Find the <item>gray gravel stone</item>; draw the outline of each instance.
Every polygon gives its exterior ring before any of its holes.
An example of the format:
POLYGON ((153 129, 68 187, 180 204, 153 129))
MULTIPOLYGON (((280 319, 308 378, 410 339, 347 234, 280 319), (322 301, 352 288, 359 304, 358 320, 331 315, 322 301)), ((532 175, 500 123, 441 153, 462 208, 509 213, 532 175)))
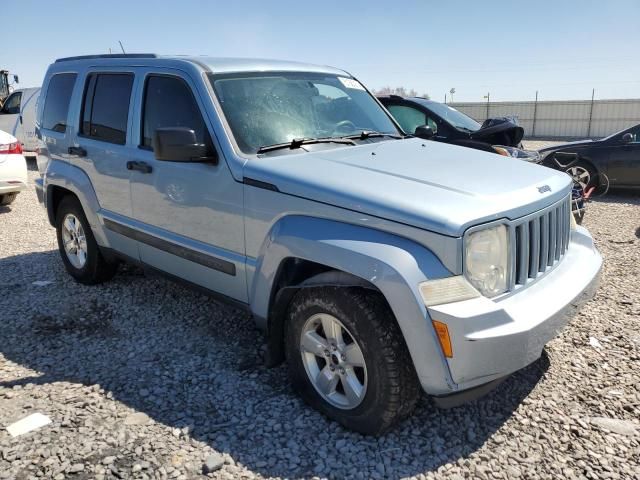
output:
POLYGON ((207 456, 203 465, 203 473, 208 474, 216 471, 222 468, 224 464, 224 460, 223 456, 216 452, 215 452, 207 456))
POLYGON ((449 410, 435 410, 430 398, 422 398, 414 415, 385 437, 375 439, 348 432, 304 404, 290 389, 285 366, 266 370, 258 359, 265 346, 249 315, 163 279, 147 276, 135 267, 123 267, 111 282, 91 287, 76 284, 64 270, 57 251, 55 234, 31 190, 21 193, 11 207, 0 210, 0 425, 5 426, 38 410, 52 419, 51 424, 14 440, 0 430, 0 478, 99 478, 201 478, 209 458, 217 469, 206 475, 212 478, 382 478, 516 478, 537 479, 574 478, 640 478, 640 435, 630 429, 640 430, 640 335, 637 328, 640 315, 640 200, 637 195, 614 194, 590 203, 585 221, 606 261, 599 293, 545 349, 543 358, 504 381, 497 389, 480 400, 449 410), (53 282, 41 288, 31 284, 39 279, 53 282), (590 336, 598 340, 599 349, 589 346, 590 336))

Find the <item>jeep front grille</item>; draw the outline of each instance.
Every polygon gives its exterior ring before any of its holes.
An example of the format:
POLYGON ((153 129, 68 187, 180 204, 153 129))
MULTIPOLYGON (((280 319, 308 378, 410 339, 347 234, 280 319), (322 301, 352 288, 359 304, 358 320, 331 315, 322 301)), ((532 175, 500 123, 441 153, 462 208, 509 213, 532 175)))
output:
POLYGON ((571 209, 570 198, 568 197, 541 211, 517 220, 511 223, 510 233, 511 237, 511 265, 510 290, 526 284, 543 275, 554 267, 563 257, 567 250, 570 238, 571 222, 571 209))

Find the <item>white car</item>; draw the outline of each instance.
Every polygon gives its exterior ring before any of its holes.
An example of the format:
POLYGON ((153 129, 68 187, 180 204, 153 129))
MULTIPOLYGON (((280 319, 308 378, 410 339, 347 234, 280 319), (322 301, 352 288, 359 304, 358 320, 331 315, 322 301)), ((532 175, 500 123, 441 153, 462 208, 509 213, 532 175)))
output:
POLYGON ((8 205, 13 202, 19 192, 26 189, 28 184, 27 175, 27 168, 26 161, 22 153, 22 145, 15 137, 3 131, 0 131, 0 206, 8 205))
POLYGON ((5 101, 0 110, 0 130, 7 132, 15 136, 22 145, 24 156, 35 157, 38 144, 37 138, 35 132, 35 118, 36 106, 40 93, 40 88, 27 88, 25 89, 15 90, 5 101))

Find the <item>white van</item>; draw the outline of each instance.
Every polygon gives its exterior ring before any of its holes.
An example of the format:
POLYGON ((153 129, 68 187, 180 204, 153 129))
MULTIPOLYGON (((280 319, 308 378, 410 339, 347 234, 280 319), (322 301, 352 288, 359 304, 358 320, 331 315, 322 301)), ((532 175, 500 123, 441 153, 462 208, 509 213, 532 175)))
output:
POLYGON ((36 156, 36 150, 38 145, 35 130, 35 125, 36 105, 40 92, 40 88, 28 88, 16 90, 11 93, 4 103, 0 111, 0 130, 9 133, 18 139, 22 143, 24 152, 24 156, 36 156))

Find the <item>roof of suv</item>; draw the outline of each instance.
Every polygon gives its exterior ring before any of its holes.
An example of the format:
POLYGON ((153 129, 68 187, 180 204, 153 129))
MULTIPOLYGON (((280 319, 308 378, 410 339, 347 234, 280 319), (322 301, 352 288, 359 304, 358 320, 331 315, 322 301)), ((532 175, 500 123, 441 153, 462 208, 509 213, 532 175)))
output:
POLYGON ((165 55, 147 54, 115 54, 91 55, 61 58, 55 63, 70 62, 77 62, 97 64, 121 64, 128 63, 132 60, 140 64, 156 64, 165 60, 183 61, 199 65, 200 67, 215 73, 224 73, 258 71, 270 72, 279 71, 297 71, 345 75, 345 71, 331 67, 290 61, 263 59, 196 56, 165 55))

